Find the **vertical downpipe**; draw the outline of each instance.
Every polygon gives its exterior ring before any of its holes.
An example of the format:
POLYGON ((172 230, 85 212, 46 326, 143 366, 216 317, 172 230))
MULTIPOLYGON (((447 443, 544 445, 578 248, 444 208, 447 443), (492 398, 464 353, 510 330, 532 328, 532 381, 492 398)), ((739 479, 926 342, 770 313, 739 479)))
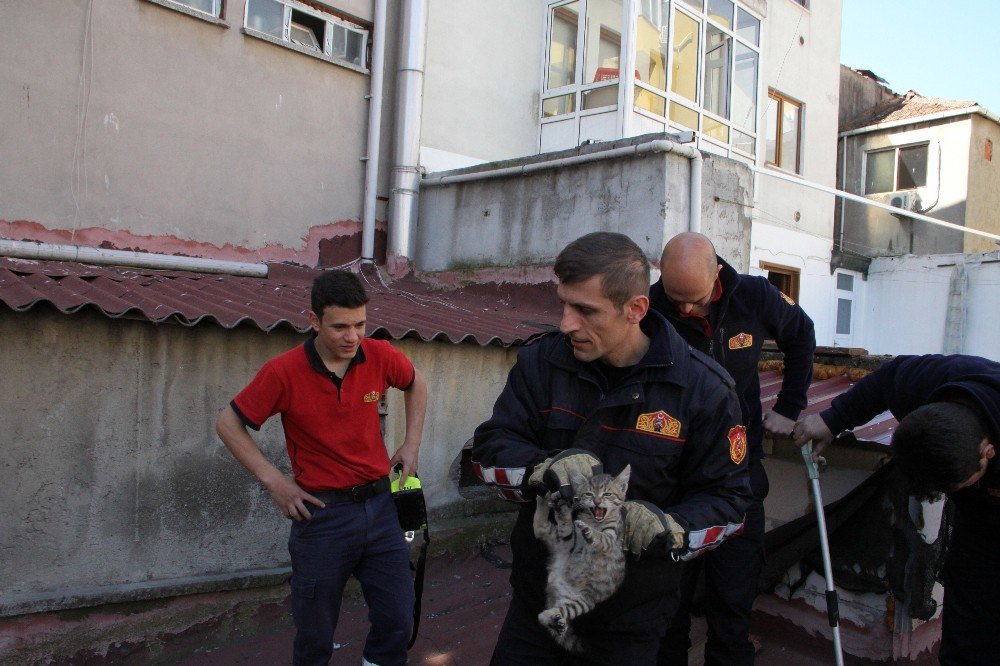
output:
POLYGON ((371 62, 367 146, 365 172, 362 229, 362 241, 361 260, 365 263, 374 263, 374 251, 377 185, 380 159, 380 149, 383 83, 387 0, 375 0, 372 55, 371 62))
POLYGON ((401 22, 403 39, 400 50, 400 61, 397 85, 397 101, 395 125, 395 147, 389 222, 387 263, 391 272, 406 268, 413 258, 413 228, 416 221, 420 173, 419 160, 423 76, 425 63, 426 20, 426 0, 403 0, 401 22))

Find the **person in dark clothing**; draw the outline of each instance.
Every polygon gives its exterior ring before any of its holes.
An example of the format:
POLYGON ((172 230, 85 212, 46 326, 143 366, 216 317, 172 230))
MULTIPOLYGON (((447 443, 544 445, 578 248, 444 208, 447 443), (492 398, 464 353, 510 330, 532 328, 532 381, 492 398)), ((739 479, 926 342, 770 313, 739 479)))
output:
POLYGON ((523 504, 511 536, 513 597, 493 655, 492 664, 592 664, 653 663, 665 624, 676 603, 680 559, 694 557, 716 545, 739 527, 750 496, 746 467, 746 440, 731 379, 715 362, 688 347, 660 315, 648 312, 649 261, 638 246, 622 234, 599 232, 581 237, 565 248, 554 263, 563 310, 559 333, 544 334, 522 349, 490 416, 475 432, 472 453, 475 472, 510 500, 532 499, 537 492, 558 491, 571 471, 591 475, 598 469, 615 475, 631 464, 628 500, 645 500, 651 510, 627 512, 624 543, 629 550, 625 580, 614 595, 571 623, 589 648, 585 655, 571 655, 560 648, 536 619, 545 602, 547 552, 532 531, 535 502, 523 504))
POLYGON ((661 258, 661 279, 649 288, 651 308, 664 316, 692 347, 709 355, 727 370, 735 382, 748 439, 750 480, 753 493, 743 532, 732 537, 705 557, 687 564, 682 575, 681 602, 661 645, 659 664, 686 665, 690 646, 691 606, 700 573, 705 572, 705 609, 708 626, 708 638, 705 650, 705 664, 753 664, 754 651, 749 632, 752 605, 757 593, 757 579, 764 560, 764 499, 768 492, 768 480, 763 465, 763 433, 789 437, 796 418, 807 403, 806 393, 811 379, 815 339, 813 323, 803 310, 762 277, 740 275, 718 255, 708 237, 695 233, 680 233, 667 243, 661 258), (758 364, 764 339, 773 339, 784 354, 784 377, 775 406, 762 416, 758 364))
POLYGON ((945 665, 994 664, 1000 662, 1000 633, 996 630, 1000 612, 1000 468, 995 451, 1000 439, 1000 363, 974 356, 956 355, 897 356, 832 401, 830 408, 804 418, 794 426, 793 435, 797 445, 813 440, 815 455, 821 453, 837 433, 864 424, 887 409, 900 421, 891 443, 894 458, 915 496, 924 498, 945 492, 954 506, 954 521, 942 574, 944 589, 940 662, 945 665))

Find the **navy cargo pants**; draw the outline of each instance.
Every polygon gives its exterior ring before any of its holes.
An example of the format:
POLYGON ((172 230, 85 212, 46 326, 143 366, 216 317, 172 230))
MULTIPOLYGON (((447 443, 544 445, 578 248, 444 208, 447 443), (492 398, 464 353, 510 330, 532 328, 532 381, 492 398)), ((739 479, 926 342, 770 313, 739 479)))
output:
POLYGON ((686 563, 682 574, 680 607, 671 622, 663 639, 657 661, 660 666, 687 666, 690 645, 691 608, 699 575, 705 571, 705 613, 708 625, 708 633, 705 651, 705 665, 752 666, 754 659, 754 648, 748 637, 752 606, 757 593, 757 582, 764 559, 764 534, 765 530, 763 500, 769 491, 768 479, 760 460, 750 464, 750 481, 754 499, 747 511, 743 533, 729 539, 712 551, 686 563))
POLYGON ((390 493, 384 491, 364 501, 327 503, 325 509, 309 505, 311 519, 292 523, 289 546, 292 564, 292 614, 297 631, 294 641, 293 664, 327 666, 332 654, 333 635, 339 615, 344 586, 352 574, 359 580, 368 609, 371 626, 363 652, 365 660, 380 666, 394 666, 405 664, 413 617, 414 591, 408 551, 390 493))

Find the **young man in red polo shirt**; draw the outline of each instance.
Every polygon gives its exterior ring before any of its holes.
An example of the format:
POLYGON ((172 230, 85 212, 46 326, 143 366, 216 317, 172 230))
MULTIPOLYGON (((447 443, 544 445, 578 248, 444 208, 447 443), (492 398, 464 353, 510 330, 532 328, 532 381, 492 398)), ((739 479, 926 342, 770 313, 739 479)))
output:
POLYGON ((294 643, 294 664, 328 664, 344 586, 351 574, 359 580, 368 606, 372 625, 364 649, 364 663, 382 666, 404 664, 411 630, 414 599, 407 549, 389 491, 388 470, 397 463, 402 463, 404 479, 416 470, 427 397, 426 382, 407 358, 387 342, 364 338, 368 297, 357 275, 346 271, 329 271, 316 278, 312 287, 310 320, 314 333, 305 343, 267 362, 253 379, 218 416, 216 426, 220 438, 237 459, 262 482, 285 517, 292 519, 290 539, 292 610, 297 631, 294 643), (389 386, 404 390, 406 432, 403 443, 390 460, 379 427, 378 402, 389 386), (286 476, 266 459, 246 429, 257 430, 272 415, 280 413, 294 477, 286 476))

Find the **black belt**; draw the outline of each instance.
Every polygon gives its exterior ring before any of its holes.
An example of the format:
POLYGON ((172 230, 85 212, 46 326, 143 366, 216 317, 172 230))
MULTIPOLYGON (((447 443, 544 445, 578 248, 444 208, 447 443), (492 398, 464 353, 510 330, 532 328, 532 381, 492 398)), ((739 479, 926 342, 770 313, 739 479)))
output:
POLYGON ((376 480, 347 489, 339 490, 330 490, 310 492, 310 494, 325 503, 346 502, 361 502, 371 498, 381 493, 389 490, 390 484, 388 476, 384 476, 376 480))

